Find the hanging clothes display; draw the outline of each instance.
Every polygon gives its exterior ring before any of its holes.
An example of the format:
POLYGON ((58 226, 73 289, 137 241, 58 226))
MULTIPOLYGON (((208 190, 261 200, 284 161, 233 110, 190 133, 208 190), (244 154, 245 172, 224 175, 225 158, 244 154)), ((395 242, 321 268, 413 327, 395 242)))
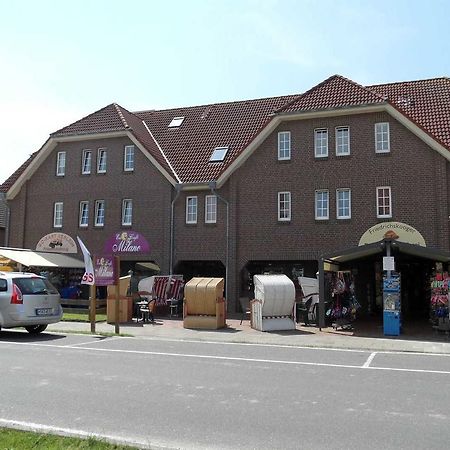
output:
POLYGON ((352 329, 354 320, 356 319, 356 312, 361 307, 355 296, 354 289, 354 282, 351 272, 347 271, 333 272, 333 279, 331 285, 332 292, 331 294, 333 299, 329 309, 326 311, 326 315, 331 319, 333 328, 337 330, 340 328, 344 330, 352 329))
POLYGON ((431 279, 431 293, 430 316, 430 320, 434 328, 440 331, 450 331, 449 309, 450 279, 448 272, 436 272, 434 276, 431 279))

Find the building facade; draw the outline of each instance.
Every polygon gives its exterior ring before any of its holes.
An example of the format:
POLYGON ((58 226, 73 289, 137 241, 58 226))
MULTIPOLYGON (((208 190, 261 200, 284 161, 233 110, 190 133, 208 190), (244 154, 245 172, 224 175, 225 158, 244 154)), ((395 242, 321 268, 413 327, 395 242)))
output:
MULTIPOLYGON (((8 246, 34 248, 41 237, 55 230, 81 237, 93 254, 102 253, 105 241, 114 233, 132 230, 144 235, 150 244, 150 253, 125 257, 123 271, 128 270, 134 261, 150 261, 159 265, 162 273, 182 273, 187 278, 198 275, 226 276, 226 294, 231 311, 239 310, 239 297, 251 295, 251 278, 254 273, 283 272, 294 278, 299 274, 315 277, 324 256, 339 255, 339 250, 357 247, 362 235, 377 223, 397 222, 407 224, 422 233, 428 249, 450 252, 449 230, 450 80, 446 78, 365 87, 339 76, 333 76, 303 94, 290 96, 159 111, 129 112, 115 103, 52 134, 44 146, 1 186, 9 205, 8 246)), ((374 284, 380 256, 356 257, 351 269, 360 275, 357 291, 365 310, 370 312, 375 302, 374 284)), ((408 270, 428 274, 430 258, 402 258, 405 276, 408 270)), ((411 285, 409 296, 418 288, 411 285)), ((425 295, 422 287, 416 295, 425 295)))

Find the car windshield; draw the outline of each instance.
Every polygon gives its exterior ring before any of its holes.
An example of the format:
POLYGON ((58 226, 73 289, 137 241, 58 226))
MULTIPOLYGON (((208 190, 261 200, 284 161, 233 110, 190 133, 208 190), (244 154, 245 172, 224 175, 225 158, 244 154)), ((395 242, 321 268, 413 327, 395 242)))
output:
POLYGON ((36 277, 31 278, 15 278, 13 281, 24 295, 54 294, 58 293, 57 289, 47 280, 42 278, 36 277))

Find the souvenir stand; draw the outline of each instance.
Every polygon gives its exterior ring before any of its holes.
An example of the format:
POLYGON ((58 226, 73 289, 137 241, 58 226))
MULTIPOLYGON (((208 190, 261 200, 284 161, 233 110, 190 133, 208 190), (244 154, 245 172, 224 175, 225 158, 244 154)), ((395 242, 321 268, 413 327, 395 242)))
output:
POLYGON ((331 289, 332 302, 326 312, 326 316, 330 318, 332 323, 332 327, 336 329, 349 330, 353 328, 353 323, 356 318, 356 312, 360 307, 354 293, 354 284, 353 277, 350 271, 340 271, 336 272, 332 272, 331 289))
POLYGON ((441 270, 437 270, 431 280, 430 279, 431 289, 430 320, 434 329, 441 331, 450 332, 449 307, 450 277, 448 273, 441 270))

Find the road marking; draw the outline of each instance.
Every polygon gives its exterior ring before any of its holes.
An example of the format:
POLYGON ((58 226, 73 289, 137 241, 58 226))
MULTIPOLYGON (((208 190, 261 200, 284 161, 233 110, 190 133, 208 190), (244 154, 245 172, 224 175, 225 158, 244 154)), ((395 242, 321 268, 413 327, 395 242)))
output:
POLYGON ((362 365, 340 364, 312 362, 300 361, 293 361, 255 358, 250 358, 210 355, 204 355, 180 353, 133 350, 113 349, 109 349, 89 347, 63 346, 48 344, 30 343, 8 342, 5 344, 20 345, 25 345, 42 347, 70 349, 76 350, 125 354, 134 354, 154 356, 162 356, 188 358, 221 360, 228 361, 248 362, 305 366, 328 367, 339 368, 362 369, 366 370, 368 369, 392 371, 424 373, 439 374, 450 374, 450 371, 446 371, 423 369, 412 369, 400 368, 382 367, 366 366, 368 360, 362 365))
POLYGON ((370 365, 377 353, 378 352, 374 352, 370 354, 366 361, 363 365, 362 367, 365 368, 370 368, 370 365))
POLYGON ((92 344, 96 344, 105 340, 111 341, 112 340, 116 340, 120 338, 118 337, 110 337, 106 338, 101 338, 96 340, 92 340, 87 342, 83 342, 74 344, 67 345, 63 345, 60 347, 72 347, 86 345, 92 344))
MULTIPOLYGON (((319 350, 333 351, 340 352, 363 353, 369 353, 370 350, 350 349, 327 347, 306 346, 302 346, 282 344, 265 344, 259 343, 237 342, 231 342, 209 341, 199 340, 179 339, 163 338, 145 337, 141 337, 142 340, 148 340, 162 342, 180 342, 187 343, 204 344, 208 344, 238 346, 253 346, 262 347, 283 348, 296 349, 319 350)), ((123 339, 136 339, 136 337, 120 337, 123 339)))
POLYGON ((82 430, 52 426, 30 422, 4 419, 0 418, 0 426, 27 431, 56 434, 61 436, 85 438, 93 437, 99 439, 103 439, 118 445, 139 446, 140 448, 153 449, 167 449, 168 447, 155 446, 147 441, 138 440, 134 438, 126 438, 119 436, 87 432, 82 430))

